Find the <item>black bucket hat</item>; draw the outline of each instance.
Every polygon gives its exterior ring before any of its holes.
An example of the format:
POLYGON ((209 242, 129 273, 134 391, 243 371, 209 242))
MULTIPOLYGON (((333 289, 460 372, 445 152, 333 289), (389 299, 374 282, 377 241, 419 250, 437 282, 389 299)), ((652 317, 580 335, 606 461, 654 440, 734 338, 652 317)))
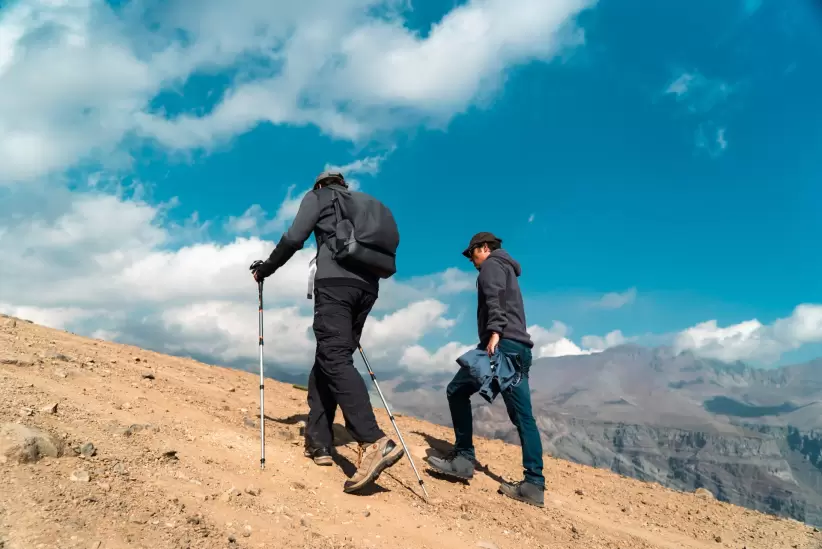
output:
POLYGON ((461 254, 470 259, 473 249, 485 243, 497 242, 500 246, 502 244, 502 240, 489 232, 481 232, 476 234, 472 237, 468 246, 461 254))

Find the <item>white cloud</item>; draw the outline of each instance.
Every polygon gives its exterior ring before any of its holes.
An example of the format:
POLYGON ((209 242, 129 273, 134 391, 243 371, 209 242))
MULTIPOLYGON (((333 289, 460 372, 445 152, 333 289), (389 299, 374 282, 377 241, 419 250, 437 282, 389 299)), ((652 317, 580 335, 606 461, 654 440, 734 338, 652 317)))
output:
MULTIPOLYGON (((208 148, 247 131, 259 123, 314 125, 331 136, 354 140, 421 121, 439 125, 494 90, 502 80, 507 67, 535 60, 549 61, 567 48, 583 43, 583 33, 573 25, 573 18, 596 0, 472 0, 449 11, 424 39, 406 27, 398 11, 384 11, 394 0, 310 0, 305 2, 272 4, 261 0, 246 0, 230 3, 205 0, 193 11, 186 2, 128 4, 115 9, 102 0, 22 0, 0 9, 0 162, 0 181, 30 180, 57 173, 82 161, 104 162, 108 166, 128 167, 128 156, 118 155, 137 138, 153 138, 171 149, 208 148), (192 75, 219 73, 228 69, 236 75, 227 90, 212 89, 221 98, 214 108, 169 113, 163 110, 162 92, 178 93, 192 75)), ((367 171, 369 163, 349 167, 367 171)))
POLYGON ((450 342, 432 352, 419 345, 413 345, 405 349, 400 359, 400 365, 405 367, 410 373, 428 374, 432 374, 444 372, 455 372, 460 368, 455 359, 474 347, 465 345, 458 342, 450 342))
MULTIPOLYGON (((43 194, 39 203, 30 194, 0 205, 0 246, 5 260, 0 263, 0 311, 40 323, 101 338, 114 338, 168 352, 206 357, 218 361, 253 360, 257 352, 257 290, 247 268, 253 260, 269 255, 275 243, 254 238, 237 238, 225 244, 201 241, 171 248, 177 228, 165 223, 165 207, 97 192, 43 194), (33 280, 31 273, 49 273, 33 280), (23 215, 4 215, 6 209, 23 215)), ((315 251, 310 247, 300 251, 265 283, 265 319, 267 360, 284 368, 306 369, 313 358, 312 301, 305 299, 309 263, 315 251)), ((397 365, 406 347, 416 345, 426 334, 447 332, 457 321, 446 316, 448 305, 434 298, 423 299, 419 288, 394 279, 382 287, 380 300, 392 305, 374 311, 365 325, 363 342, 374 356, 391 358, 388 364, 397 365)), ((460 290, 458 270, 449 270, 422 278, 427 281, 439 281, 444 288, 439 295, 460 290)))
POLYGON ((706 122, 699 125, 696 131, 695 142, 698 149, 706 151, 712 157, 718 157, 728 148, 728 142, 726 136, 726 128, 717 126, 711 122, 706 122))
POLYGON ((725 101, 735 90, 733 86, 720 79, 711 79, 696 71, 691 72, 685 71, 668 84, 665 94, 674 96, 678 102, 683 103, 689 112, 697 114, 707 113, 725 101))
POLYGON ((532 224, 535 219, 535 214, 531 214, 528 219, 528 222, 532 224))
POLYGON ((738 360, 771 363, 777 361, 783 353, 797 349, 806 344, 822 342, 822 304, 803 304, 796 307, 789 317, 779 319, 770 325, 764 325, 757 318, 720 328, 716 320, 707 321, 687 329, 678 334, 674 343, 675 352, 690 351, 698 355, 725 361, 734 361, 738 360))
POLYGON ((603 337, 599 336, 589 335, 583 336, 581 340, 583 346, 594 352, 600 352, 610 348, 625 344, 634 338, 626 338, 620 330, 614 330, 603 337))
POLYGON ((637 294, 636 288, 631 288, 623 292, 610 292, 603 295, 600 299, 588 303, 589 306, 593 308, 606 309, 618 309, 631 304, 635 301, 637 294))

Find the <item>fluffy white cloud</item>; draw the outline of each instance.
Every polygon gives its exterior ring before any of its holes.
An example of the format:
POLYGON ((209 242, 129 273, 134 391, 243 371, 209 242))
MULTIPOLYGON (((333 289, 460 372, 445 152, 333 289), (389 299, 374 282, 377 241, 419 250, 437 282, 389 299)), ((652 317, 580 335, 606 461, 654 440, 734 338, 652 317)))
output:
POLYGON ((404 366, 409 372, 424 374, 432 374, 444 372, 456 372, 459 367, 455 360, 464 353, 472 349, 473 346, 465 345, 458 342, 450 342, 431 353, 421 345, 414 345, 406 348, 403 353, 400 359, 400 365, 404 366))
POLYGON ((636 288, 631 288, 623 292, 610 292, 605 294, 599 299, 589 303, 589 306, 593 308, 606 309, 618 309, 631 304, 636 300, 637 292, 636 288))
POLYGON ((0 181, 29 180, 59 172, 82 161, 98 161, 121 168, 128 165, 128 155, 117 154, 141 138, 153 139, 172 149, 209 148, 261 123, 315 125, 332 136, 355 140, 411 123, 442 123, 494 90, 509 66, 534 60, 548 60, 584 40, 572 20, 596 0, 472 0, 454 8, 424 37, 407 28, 395 0, 312 0, 294 3, 245 0, 229 3, 213 0, 199 2, 196 10, 181 0, 159 3, 150 0, 134 2, 115 8, 102 0, 19 0, 0 9, 0 181), (227 90, 213 89, 220 101, 210 110, 197 105, 188 111, 167 113, 162 93, 178 93, 193 75, 214 74, 232 70, 233 79, 227 90))
POLYGON ((796 307, 789 317, 779 319, 770 325, 764 325, 757 318, 721 328, 715 320, 706 321, 683 331, 675 337, 674 348, 677 352, 690 351, 701 356, 727 361, 734 361, 738 360, 771 363, 779 359, 783 353, 797 349, 805 344, 822 342, 822 304, 803 304, 796 307))
MULTIPOLYGON (((1 214, 34 202, 32 192, 0 206, 0 246, 5 260, 0 263, 0 311, 51 326, 78 331, 96 337, 122 340, 173 353, 187 354, 229 362, 254 359, 257 353, 257 290, 247 268, 254 259, 267 256, 275 243, 254 238, 237 238, 225 244, 198 242, 171 248, 176 228, 167 224, 165 206, 153 206, 140 200, 96 192, 43 194, 38 211, 17 216, 1 214)), ((308 264, 315 250, 308 246, 265 282, 265 320, 267 361, 283 368, 307 368, 313 356, 312 301, 306 299, 308 264)), ((366 323, 363 342, 375 357, 391 357, 390 365, 397 364, 405 348, 417 344, 427 333, 448 331, 457 321, 446 316, 448 305, 434 298, 422 298, 426 286, 392 279, 380 294, 393 307, 375 311, 366 323)), ((450 293, 462 290, 454 270, 422 277, 422 281, 441 281, 450 293)))

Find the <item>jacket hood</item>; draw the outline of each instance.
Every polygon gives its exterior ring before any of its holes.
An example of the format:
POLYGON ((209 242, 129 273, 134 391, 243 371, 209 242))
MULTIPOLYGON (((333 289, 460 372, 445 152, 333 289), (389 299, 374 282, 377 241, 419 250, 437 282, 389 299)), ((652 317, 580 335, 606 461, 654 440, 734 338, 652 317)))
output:
POLYGON ((501 262, 509 264, 514 270, 516 276, 519 277, 521 274, 521 267, 519 263, 505 250, 500 248, 491 252, 487 260, 496 260, 501 262))

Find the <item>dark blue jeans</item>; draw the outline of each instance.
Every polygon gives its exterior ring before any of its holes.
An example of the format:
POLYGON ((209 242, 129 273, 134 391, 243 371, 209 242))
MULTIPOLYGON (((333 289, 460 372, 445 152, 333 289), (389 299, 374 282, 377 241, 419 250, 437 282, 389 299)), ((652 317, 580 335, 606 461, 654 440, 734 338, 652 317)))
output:
MULTIPOLYGON (((543 452, 540 435, 532 411, 529 381, 528 375, 532 360, 531 350, 520 343, 510 340, 502 339, 499 344, 500 351, 516 357, 524 375, 516 387, 510 387, 501 394, 511 421, 517 429, 522 447, 522 459, 525 481, 543 487, 545 482, 543 474, 543 452)), ((449 384, 446 390, 455 433, 455 452, 469 459, 476 460, 473 442, 473 424, 470 397, 480 390, 480 385, 466 370, 461 368, 449 384)))

